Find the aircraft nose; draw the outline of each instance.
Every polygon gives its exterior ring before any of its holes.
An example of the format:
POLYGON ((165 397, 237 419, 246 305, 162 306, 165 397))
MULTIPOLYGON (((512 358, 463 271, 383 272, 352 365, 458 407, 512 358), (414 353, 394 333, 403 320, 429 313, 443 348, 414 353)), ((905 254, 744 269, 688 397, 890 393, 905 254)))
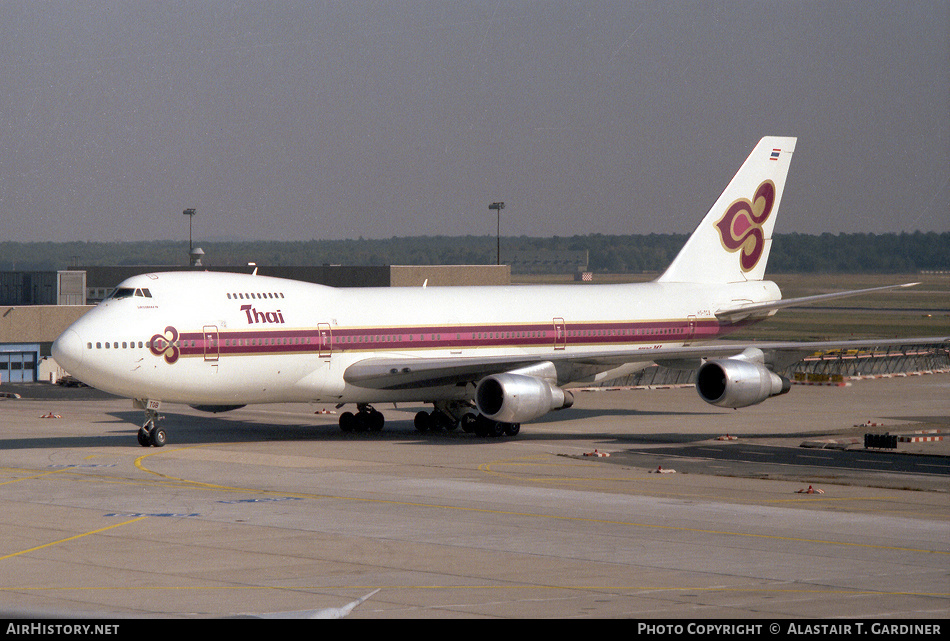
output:
POLYGON ((81 364, 83 353, 83 346, 82 341, 77 333, 73 330, 68 329, 54 341, 51 347, 51 353, 55 361, 70 374, 75 374, 81 364))

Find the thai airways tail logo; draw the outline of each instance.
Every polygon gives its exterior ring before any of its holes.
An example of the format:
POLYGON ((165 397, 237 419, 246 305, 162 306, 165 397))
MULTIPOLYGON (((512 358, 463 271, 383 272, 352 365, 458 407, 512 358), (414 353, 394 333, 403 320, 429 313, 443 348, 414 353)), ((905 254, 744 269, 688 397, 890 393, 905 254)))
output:
POLYGON ((169 364, 174 364, 178 359, 180 355, 180 349, 177 342, 179 337, 177 330, 173 326, 169 326, 164 329, 164 334, 156 334, 149 340, 149 349, 152 354, 156 356, 163 356, 165 361, 169 364))
POLYGON ((743 271, 750 271, 755 267, 762 255, 765 244, 763 225, 770 215, 775 199, 776 188, 772 180, 766 180, 759 185, 751 202, 747 199, 739 199, 730 205, 723 216, 716 224, 724 249, 733 253, 741 250, 740 265, 743 271))

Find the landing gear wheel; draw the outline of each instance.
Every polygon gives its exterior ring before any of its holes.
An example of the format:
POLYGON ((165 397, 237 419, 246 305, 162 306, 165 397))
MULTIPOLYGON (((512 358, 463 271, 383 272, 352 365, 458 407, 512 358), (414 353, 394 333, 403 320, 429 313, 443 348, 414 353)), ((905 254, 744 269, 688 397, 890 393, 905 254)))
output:
POLYGON ((435 422, 439 429, 442 429, 448 432, 454 431, 459 425, 458 421, 454 417, 442 412, 437 412, 435 422))
POLYGON ((384 415, 380 412, 372 409, 366 416, 366 422, 369 430, 375 432, 381 431, 384 427, 385 421, 384 415))
POLYGON ((478 415, 474 422, 474 431, 477 436, 482 437, 498 438, 504 436, 516 436, 520 431, 520 423, 507 423, 495 421, 482 415, 478 415))
POLYGON ((143 447, 149 447, 151 444, 149 438, 149 433, 146 427, 144 426, 137 432, 137 439, 139 444, 143 447))
POLYGON ((161 447, 165 445, 167 441, 167 436, 165 431, 162 427, 154 426, 148 433, 149 444, 155 447, 161 447))
POLYGON ((469 433, 474 432, 476 424, 478 421, 477 414, 470 412, 463 414, 459 422, 459 425, 465 433, 469 433))
POLYGON ((432 417, 428 412, 420 411, 414 417, 414 428, 421 433, 425 433, 429 431, 432 425, 432 417))
POLYGON ((501 424, 482 415, 478 415, 474 427, 475 435, 481 437, 491 437, 500 436, 502 433, 502 429, 501 424))
POLYGON ((341 413, 339 421, 340 427, 343 432, 352 432, 379 431, 383 429, 385 422, 384 415, 380 412, 367 405, 358 405, 358 413, 347 412, 341 413))

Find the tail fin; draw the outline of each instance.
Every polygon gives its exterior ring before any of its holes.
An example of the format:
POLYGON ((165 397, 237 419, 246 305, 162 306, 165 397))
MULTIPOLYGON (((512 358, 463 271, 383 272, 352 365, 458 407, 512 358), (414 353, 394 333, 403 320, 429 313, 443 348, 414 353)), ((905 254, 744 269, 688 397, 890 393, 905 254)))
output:
POLYGON ((795 137, 764 137, 759 142, 740 169, 666 271, 658 278, 657 282, 682 282, 723 283, 762 280, 772 241, 772 233, 796 141, 795 137))

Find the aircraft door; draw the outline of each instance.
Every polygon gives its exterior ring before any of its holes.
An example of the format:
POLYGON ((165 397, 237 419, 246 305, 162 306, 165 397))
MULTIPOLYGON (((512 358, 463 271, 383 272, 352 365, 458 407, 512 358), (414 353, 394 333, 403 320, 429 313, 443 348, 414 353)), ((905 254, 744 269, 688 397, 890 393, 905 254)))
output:
POLYGON ((566 325, 563 318, 553 318, 554 332, 554 350, 563 350, 566 348, 567 340, 566 325))
POLYGON ((332 334, 330 325, 327 323, 318 323, 318 355, 322 358, 329 359, 332 352, 332 334))
POLYGON ((204 325, 203 330, 204 358, 205 362, 218 362, 220 353, 219 340, 219 333, 216 325, 204 325))

